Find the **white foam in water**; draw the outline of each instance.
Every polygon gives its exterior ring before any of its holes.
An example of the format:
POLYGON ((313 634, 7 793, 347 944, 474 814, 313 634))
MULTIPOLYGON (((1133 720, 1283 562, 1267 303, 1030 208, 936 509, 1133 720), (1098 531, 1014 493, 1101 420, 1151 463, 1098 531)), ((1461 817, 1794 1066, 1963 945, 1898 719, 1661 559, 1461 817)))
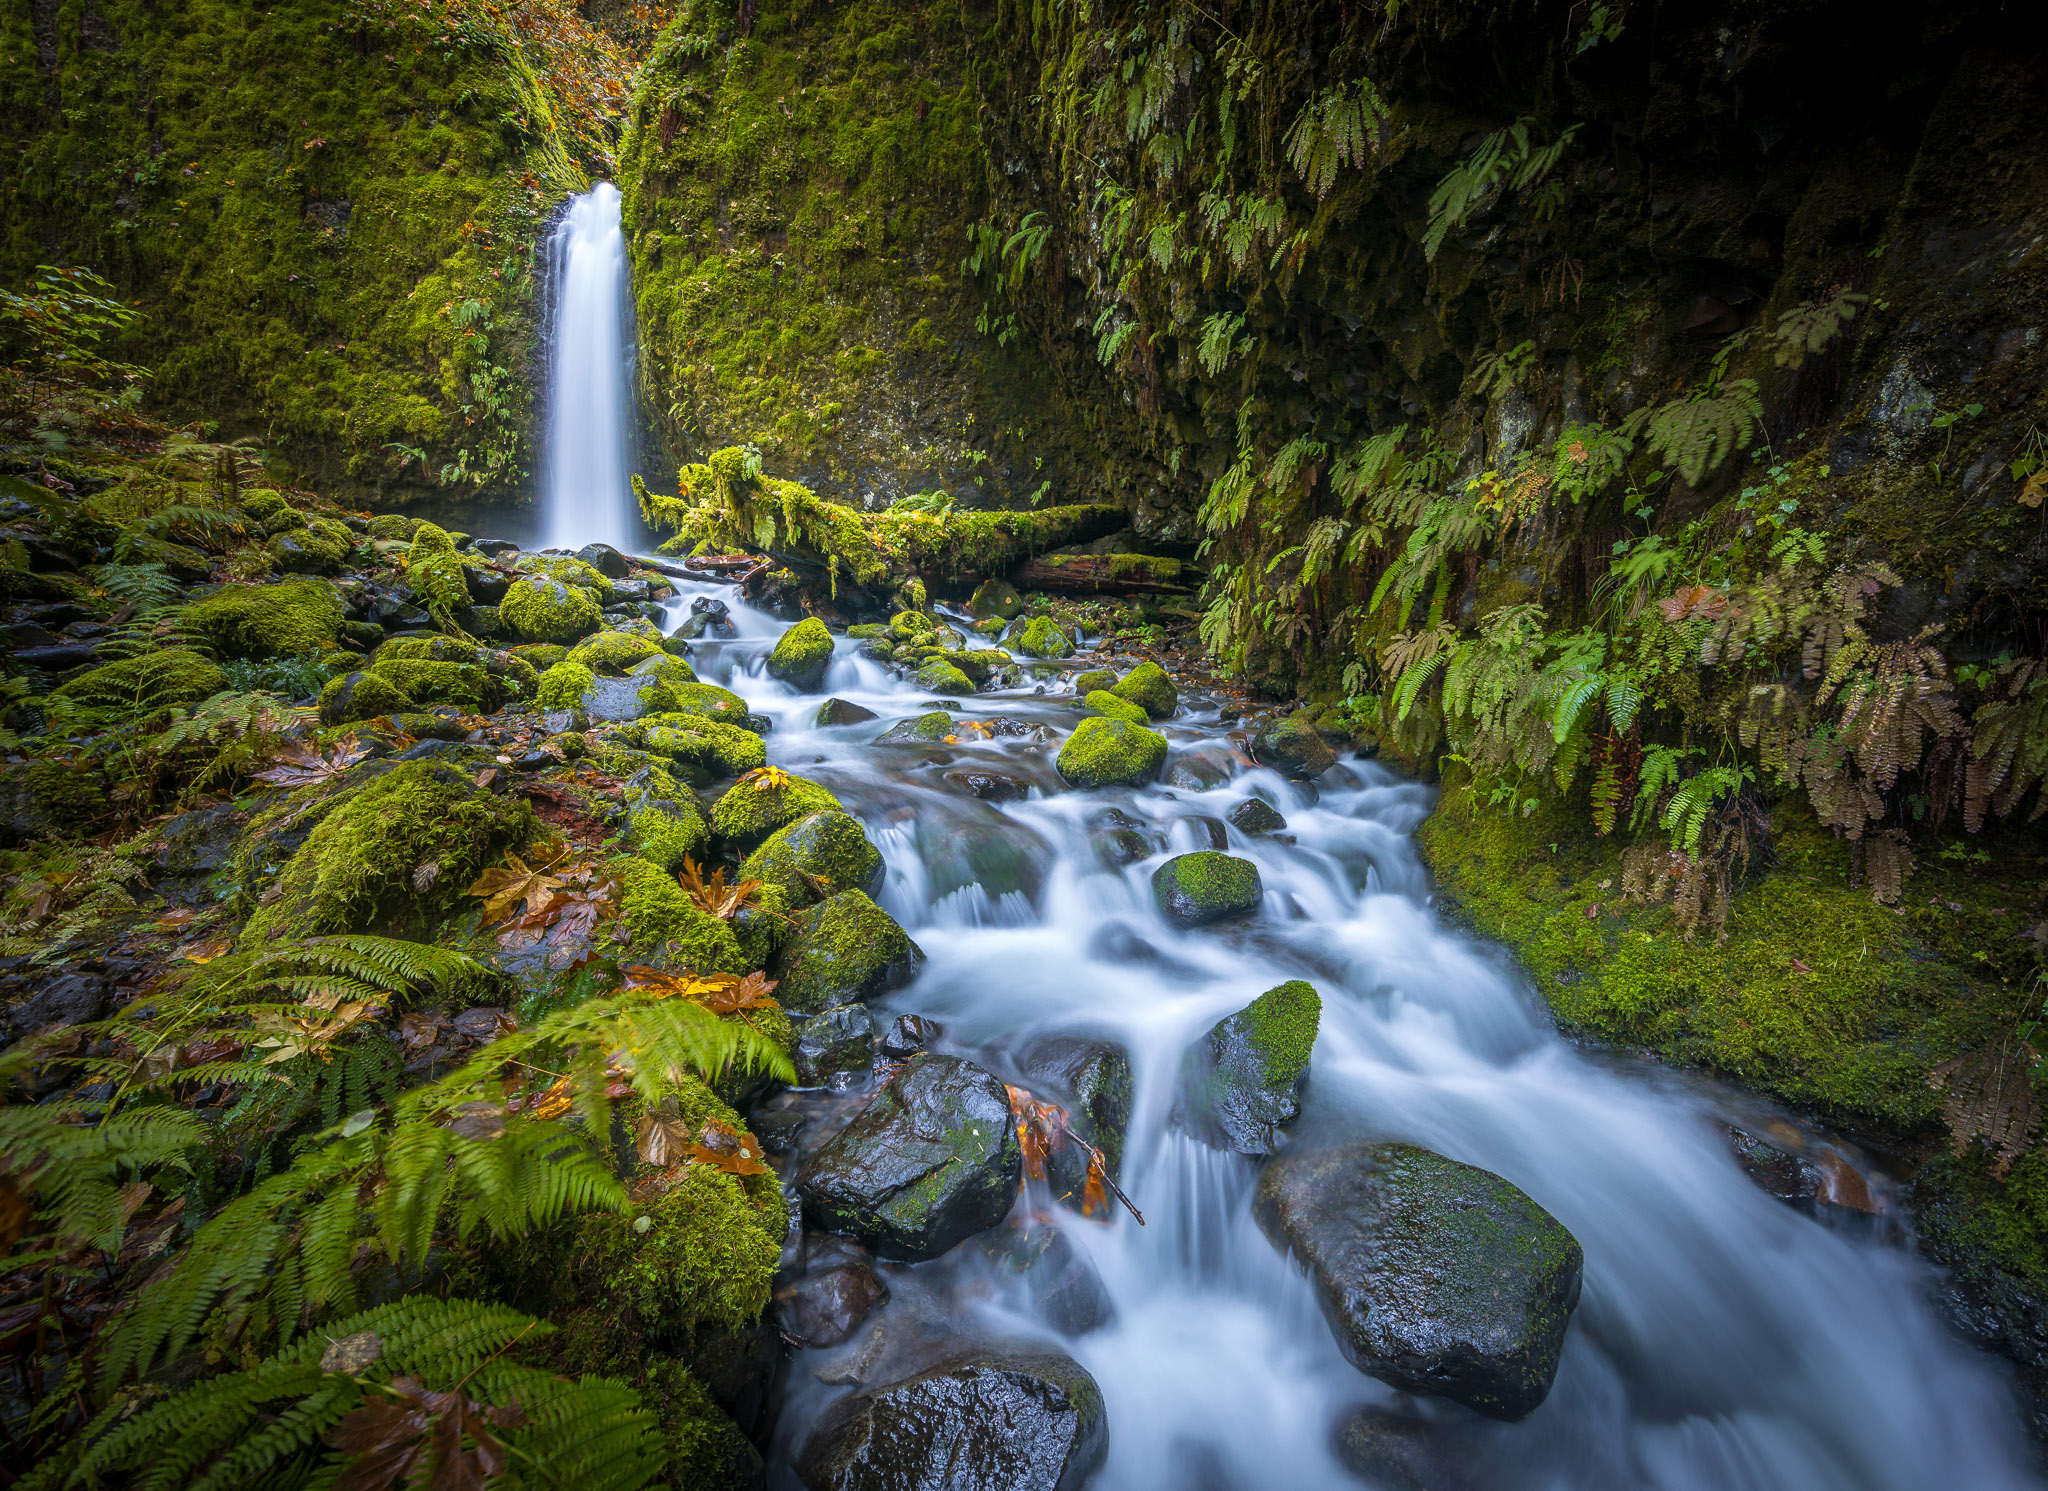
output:
POLYGON ((620 215, 620 193, 612 183, 600 182, 589 192, 573 199, 548 242, 549 280, 552 304, 546 444, 541 516, 544 546, 573 548, 599 541, 627 551, 635 545, 638 526, 630 483, 632 400, 627 343, 627 260, 620 215))
MULTIPOLYGON (((1249 1217, 1253 1165, 1170 1133, 1167 1120, 1180 1053, 1214 1020, 1290 976, 1311 979, 1324 1008, 1302 1131, 1411 1141, 1509 1177, 1569 1227, 1586 1249, 1585 1283, 1552 1395, 1528 1420, 1505 1426, 1431 1399, 1412 1404, 1484 1457, 1486 1487, 1534 1491, 1994 1491, 2036 1484, 2000 1370, 1947 1335, 1924 1300, 1932 1272, 1905 1248, 1832 1230, 1764 1195, 1740 1173, 1711 1124, 1706 1091, 1647 1065, 1585 1057, 1565 1044, 1499 951, 1452 933, 1435 917, 1411 835, 1430 794, 1369 763, 1352 763, 1314 804, 1271 773, 1247 772, 1211 792, 1057 793, 1048 759, 1009 745, 947 747, 948 753, 1039 782, 1041 793, 998 809, 943 789, 928 751, 871 745, 888 723, 920 713, 926 699, 839 643, 829 687, 882 717, 857 727, 812 728, 821 695, 798 695, 759 670, 783 623, 744 604, 732 586, 682 581, 671 624, 701 595, 728 603, 737 637, 696 647, 698 666, 773 720, 769 759, 826 783, 863 819, 891 869, 882 897, 928 952, 924 974, 887 1005, 938 1017, 955 1047, 1006 1043, 1042 1030, 1104 1034, 1130 1050, 1138 1090, 1123 1182, 1151 1224, 1061 1222, 1099 1270, 1116 1313, 1109 1326, 1060 1343, 1096 1376, 1107 1404, 1110 1446, 1097 1491, 1334 1491, 1359 1485, 1331 1457, 1329 1428, 1346 1409, 1398 1397, 1344 1363, 1299 1271, 1273 1251, 1249 1217), (1254 791, 1281 807, 1295 845, 1230 833, 1230 850, 1258 862, 1268 894, 1264 916, 1243 927, 1181 933, 1153 910, 1148 877, 1162 856, 1114 871, 1095 858, 1088 820, 1110 805, 1161 828, 1194 811, 1216 816, 1254 791), (1007 824, 1020 855, 963 882, 973 845, 1007 824)), ((788 1457, 827 1396, 801 1354, 793 1361, 771 1483, 793 1487, 788 1457)), ((963 700, 968 714, 1071 720, 1065 704, 1019 694, 963 700)), ((1015 1298, 962 1306, 964 1336, 1026 1330, 1015 1298)), ((1217 731, 1168 726, 1177 747, 1216 743, 1217 731)), ((586 523, 561 542, 605 536, 586 523)))

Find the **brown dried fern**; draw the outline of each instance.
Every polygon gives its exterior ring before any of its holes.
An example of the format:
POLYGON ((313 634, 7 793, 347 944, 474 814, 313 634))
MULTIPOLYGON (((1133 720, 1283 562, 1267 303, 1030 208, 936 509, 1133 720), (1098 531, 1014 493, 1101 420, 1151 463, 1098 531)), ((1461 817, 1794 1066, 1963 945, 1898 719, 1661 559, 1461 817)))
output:
POLYGON ((2003 1176, 2030 1145, 2040 1119, 2033 1092, 2032 1067, 2038 1059, 2026 1042, 2015 1042, 2012 1049, 1979 1048, 1940 1064, 1929 1073, 1928 1084, 1944 1094, 1943 1115, 1952 1137, 1952 1150, 1958 1157, 1967 1153, 1973 1142, 1981 1140, 1993 1150, 1993 1175, 2003 1176))

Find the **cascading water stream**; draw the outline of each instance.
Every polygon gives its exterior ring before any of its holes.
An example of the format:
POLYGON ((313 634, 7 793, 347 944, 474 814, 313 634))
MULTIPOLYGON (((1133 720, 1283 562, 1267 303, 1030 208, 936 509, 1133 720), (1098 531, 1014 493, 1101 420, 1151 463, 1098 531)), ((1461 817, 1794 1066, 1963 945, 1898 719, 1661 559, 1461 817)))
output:
MULTIPOLYGON (((814 729, 817 701, 765 676, 763 656, 786 624, 744 605, 729 587, 684 580, 671 622, 701 595, 730 605, 730 636, 696 644, 696 667, 770 718, 769 759, 828 786, 865 825, 889 867, 879 899, 929 954, 921 976, 886 1005, 940 1020, 943 1046, 1002 1073, 1024 1039, 1057 1031, 1112 1040, 1129 1053, 1137 1091, 1122 1180, 1150 1223, 1087 1221, 1055 1208, 1056 1224, 1100 1274, 1110 1317, 1095 1330, 1065 1335, 967 1245, 926 1266, 884 1266, 893 1299, 865 1335, 789 1363, 770 1484, 795 1487, 790 1458, 837 1388, 825 1382, 885 1324, 890 1345, 865 1380, 913 1369, 940 1347, 1021 1339, 1056 1343, 1092 1372, 1107 1402, 1109 1457, 1091 1484, 1103 1491, 1281 1491, 1358 1486, 1330 1450, 1330 1427, 1348 1408, 1394 1404, 1440 1431, 1455 1467, 1431 1487, 1689 1491, 1995 1491, 2036 1484, 1997 1370, 1946 1335, 1924 1299, 1931 1272, 1895 1241, 1835 1230, 1766 1196, 1741 1174, 1713 1125, 1733 1096, 1631 1060, 1588 1058, 1560 1040, 1500 953, 1450 931, 1435 917, 1412 837, 1431 795, 1369 762, 1343 763, 1310 791, 1236 758, 1212 707, 1163 726, 1177 752, 1203 754, 1229 776, 1212 791, 1066 792, 1045 745, 1006 741, 878 745, 888 724, 932 706, 842 642, 825 687, 881 716, 863 725, 814 729), (1410 1400, 1345 1364, 1299 1270, 1276 1253, 1249 1217, 1254 1164, 1178 1136, 1167 1121, 1180 1053, 1216 1019, 1293 976, 1315 982, 1324 1006, 1300 1137, 1405 1139, 1510 1178, 1572 1230, 1585 1249, 1585 1285, 1552 1394, 1528 1420, 1499 1425, 1441 1400, 1410 1400), (1156 864, 1220 831, 1263 874, 1263 913, 1240 927, 1184 933, 1163 921, 1146 888, 1156 864), (1113 806, 1152 835, 1150 858, 1113 868, 1095 854, 1095 823, 1113 806), (966 763, 1029 783, 1028 799, 1000 807, 956 792, 939 773, 966 763), (1251 794, 1286 813, 1290 838, 1248 837, 1215 821, 1251 794)), ((577 201, 560 229, 546 511, 551 543, 628 543, 623 261, 616 192, 605 184, 577 201)), ((1071 703, 1020 692, 976 698, 965 712, 1070 729, 1071 703)))
POLYGON ((549 328, 548 404, 541 497, 541 546, 574 548, 594 541, 629 550, 637 540, 638 526, 631 489, 632 397, 626 328, 629 323, 628 274, 617 187, 600 181, 586 194, 573 198, 548 242, 549 328))

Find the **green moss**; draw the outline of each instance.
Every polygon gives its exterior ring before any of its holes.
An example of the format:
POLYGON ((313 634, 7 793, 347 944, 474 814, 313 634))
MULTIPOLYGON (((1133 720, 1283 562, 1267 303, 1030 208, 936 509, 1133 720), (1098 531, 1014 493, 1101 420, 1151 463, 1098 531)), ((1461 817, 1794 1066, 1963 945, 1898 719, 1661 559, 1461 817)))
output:
POLYGON ((569 648, 559 644, 543 643, 516 646, 510 649, 510 655, 517 657, 538 671, 543 672, 568 657, 569 648))
POLYGON ((80 833, 105 821, 111 810, 108 785, 103 776, 86 765, 41 758, 21 768, 30 800, 41 819, 59 833, 80 833))
POLYGON ((1125 720, 1141 726, 1149 723, 1149 716, 1144 708, 1105 690, 1097 689, 1087 694, 1083 702, 1086 707, 1108 717, 1125 720))
POLYGON ((906 980, 923 960, 923 953, 894 920, 858 889, 842 889, 803 914, 772 967, 779 981, 776 997, 787 1011, 810 1013, 878 995, 906 980))
POLYGON ((421 520, 403 514, 387 513, 373 516, 368 522, 368 536, 373 540, 402 543, 410 542, 423 525, 421 520))
POLYGON ((334 573, 344 567, 355 547, 355 535, 344 525, 328 518, 308 518, 304 524, 272 536, 267 547, 277 567, 293 573, 318 574, 334 573))
POLYGON ((938 633, 939 625, 935 619, 924 613, 916 611, 903 611, 893 615, 888 625, 888 635, 900 642, 912 642, 938 633))
POLYGON ((602 631, 578 644, 567 655, 569 661, 594 673, 609 676, 622 676, 635 665, 647 659, 665 655, 659 643, 634 634, 616 631, 602 631))
POLYGON ((599 604, 588 592, 536 574, 513 582, 499 606, 502 622, 517 636, 529 642, 571 643, 597 630, 603 621, 599 604))
POLYGON ((803 691, 814 691, 821 685, 834 650, 833 638, 822 620, 813 616, 789 628, 778 640, 766 663, 771 675, 803 691))
POLYGON ((738 725, 694 715, 659 714, 646 716, 626 728, 628 737, 683 767, 694 782, 703 786, 716 778, 739 775, 765 764, 765 745, 760 736, 738 725))
MULTIPOLYGON (((630 675, 644 680, 636 695, 643 709, 652 714, 685 713, 707 702, 703 689, 711 686, 699 684, 694 670, 688 662, 664 652, 634 667, 630 675)), ((725 699, 711 699, 709 713, 735 724, 729 701, 739 697, 719 688, 725 699)), ((746 718, 743 710, 738 718, 746 718)))
POLYGON ((826 788, 793 776, 787 786, 761 791, 752 783, 736 784, 721 796, 713 811, 713 827, 723 837, 736 843, 749 844, 758 842, 786 824, 814 813, 842 810, 839 802, 826 788))
POLYGON ((594 676, 591 669, 576 662, 564 660, 551 667, 540 677, 536 700, 538 707, 549 710, 563 710, 578 707, 594 685, 594 676))
POLYGON ((702 858, 710 830, 694 799, 679 792, 630 814, 628 828, 634 850, 643 858, 667 871, 679 870, 686 858, 702 858))
POLYGON ((942 741, 955 733, 957 726, 953 716, 943 711, 934 711, 894 724, 878 738, 878 742, 913 741, 942 741))
POLYGON ((141 721, 176 706, 193 704, 229 687, 226 672, 196 652, 173 648, 103 665, 61 684, 53 693, 95 710, 118 714, 141 721))
POLYGON ((448 534, 435 524, 422 522, 417 525, 405 558, 406 575, 428 611, 445 628, 456 631, 455 614, 471 604, 461 558, 448 534))
POLYGON ((750 715, 745 700, 735 693, 716 685, 679 680, 675 683, 661 685, 661 704, 650 709, 652 713, 689 715, 737 726, 750 715))
POLYGON ((1041 616, 1032 619, 1012 641, 1013 649, 1031 656, 1057 659, 1071 656, 1075 650, 1071 637, 1049 617, 1041 616))
POLYGON ((457 903, 464 888, 506 848, 522 843, 534 832, 534 817, 524 799, 494 797, 448 766, 428 762, 406 762, 339 796, 277 878, 272 904, 259 906, 242 934, 251 947, 275 937, 300 937, 385 926, 416 932, 430 928, 438 912, 457 903))
POLYGON ((1122 719, 1095 717, 1083 720, 1063 746, 1055 763, 1059 772, 1071 785, 1085 789, 1110 785, 1137 786, 1155 779, 1166 758, 1168 744, 1163 736, 1145 726, 1122 719))
POLYGON ((389 639, 380 644, 372 655, 372 666, 378 666, 390 661, 422 661, 478 664, 486 654, 477 644, 446 636, 409 636, 389 639))
POLYGON ((939 656, 927 660, 920 665, 913 677, 913 682, 924 691, 940 695, 955 696, 971 694, 975 691, 975 684, 960 668, 939 656))
POLYGON ((613 597, 611 581, 593 566, 575 557, 532 554, 522 554, 515 567, 528 574, 549 578, 587 593, 602 605, 613 597))
POLYGON ((1267 1078, 1274 1083, 1290 1083, 1307 1071, 1319 1030, 1321 1004, 1318 992, 1306 981, 1292 980, 1268 991, 1232 1018, 1241 1037, 1260 1054, 1267 1078))
POLYGON ((299 525, 303 518, 280 493, 273 489, 263 488, 243 493, 237 503, 252 527, 267 535, 299 525))
POLYGON ((1019 615, 1023 608, 1023 601, 1013 585, 998 575, 983 581, 974 591, 966 605, 970 614, 984 621, 1007 621, 1019 615))
POLYGON ((1107 668, 1087 670, 1077 675, 1073 681, 1075 692, 1083 696, 1098 691, 1112 691, 1117 683, 1117 675, 1107 668))
POLYGON ((416 701, 390 677, 380 672, 355 671, 330 679, 322 689, 318 704, 321 723, 331 726, 411 711, 417 707, 416 701))
POLYGON ((1153 720, 1169 719, 1177 709, 1178 693, 1170 677, 1157 663, 1148 661, 1142 663, 1115 685, 1112 693, 1140 707, 1153 720))
POLYGON ((472 664, 395 658, 375 662, 371 670, 393 684, 418 704, 450 704, 473 714, 487 714, 500 707, 506 691, 504 685, 484 668, 472 664))
POLYGON ((842 889, 868 889, 883 866, 881 857, 857 820, 841 811, 809 814, 778 829, 746 860, 740 872, 743 879, 755 879, 783 890, 791 904, 805 904, 842 889))
POLYGON ((623 923, 628 936, 628 955, 639 960, 659 959, 703 972, 745 973, 749 967, 729 925, 696 907, 670 874, 647 859, 628 854, 605 862, 604 871, 616 879, 621 887, 623 923))
POLYGON ((320 580, 300 580, 264 585, 229 586, 185 607, 183 621, 200 634, 222 655, 259 660, 310 656, 334 648, 344 613, 334 587, 320 580))

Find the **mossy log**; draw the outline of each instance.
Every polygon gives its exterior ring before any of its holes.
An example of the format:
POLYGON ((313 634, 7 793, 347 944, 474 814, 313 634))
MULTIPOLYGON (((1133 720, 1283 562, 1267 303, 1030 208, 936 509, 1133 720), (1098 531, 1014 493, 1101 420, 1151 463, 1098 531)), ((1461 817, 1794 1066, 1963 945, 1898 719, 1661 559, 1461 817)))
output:
POLYGON ((1182 580, 1188 568, 1175 558, 1128 554, 1104 555, 1047 554, 1030 560, 1014 573, 1013 582, 1020 590, 1078 593, 1157 594, 1186 595, 1191 587, 1182 580))

